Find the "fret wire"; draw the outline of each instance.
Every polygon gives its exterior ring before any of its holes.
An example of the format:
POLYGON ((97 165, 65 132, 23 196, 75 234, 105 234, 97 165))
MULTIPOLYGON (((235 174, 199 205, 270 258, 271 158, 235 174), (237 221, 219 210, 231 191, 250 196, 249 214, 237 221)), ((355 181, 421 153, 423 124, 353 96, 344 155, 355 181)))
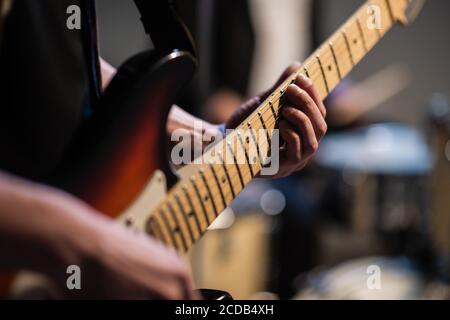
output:
POLYGON ((162 209, 159 209, 159 217, 161 217, 166 229, 173 244, 176 249, 180 250, 180 248, 178 245, 178 240, 177 242, 172 228, 171 227, 169 222, 162 209))
POLYGON ((172 241, 172 237, 171 235, 170 228, 168 228, 165 224, 163 220, 162 222, 159 216, 158 218, 159 211, 158 209, 158 211, 154 213, 151 217, 157 224, 158 225, 162 235, 163 235, 164 241, 165 244, 171 245, 176 247, 176 243, 172 241))
POLYGON ((347 48, 350 60, 353 67, 355 66, 355 62, 353 56, 347 34, 344 30, 342 33, 344 37, 344 40, 346 43, 347 48))
POLYGON ((236 192, 235 192, 233 184, 231 182, 230 175, 224 160, 221 154, 219 153, 218 152, 219 159, 223 168, 224 172, 225 172, 228 183, 230 187, 231 192, 234 199, 236 196, 236 192))
POLYGON ((274 108, 273 103, 272 101, 269 101, 269 105, 271 109, 273 116, 276 117, 276 113, 274 108))
POLYGON ((214 166, 213 164, 209 164, 210 171, 211 171, 213 175, 216 182, 217 187, 219 190, 221 197, 224 209, 225 208, 227 207, 227 205, 223 191, 222 186, 215 171, 214 166))
MULTIPOLYGON (((374 30, 368 27, 366 28, 362 28, 363 33, 365 34, 366 44, 368 45, 368 49, 372 48, 381 38, 381 34, 379 29, 375 26, 374 30), (371 44, 367 42, 371 40, 371 44)), ((371 7, 369 5, 366 10, 362 14, 362 18, 367 20, 373 18, 376 13, 373 8, 369 8, 371 7), (369 13, 369 9, 372 9, 370 11, 369 13)))
POLYGON ((166 206, 169 212, 172 217, 173 221, 175 225, 175 230, 174 230, 179 236, 181 240, 183 248, 184 248, 186 251, 188 247, 187 243, 186 236, 181 228, 181 225, 179 220, 170 202, 168 201, 166 201, 166 206))
POLYGON ((330 89, 326 75, 323 67, 322 62, 319 55, 316 55, 316 58, 321 70, 321 71, 325 85, 325 87, 328 95, 330 93, 330 89))
POLYGON ((309 72, 309 68, 308 70, 307 66, 304 66, 304 71, 307 77, 310 78, 311 78, 309 72))
MULTIPOLYGON (((242 141, 242 137, 238 131, 237 137, 238 135, 238 139, 243 150, 246 158, 246 161, 248 165, 252 178, 255 176, 248 154, 247 148, 245 146, 244 142, 242 141)), ((273 107, 271 107, 272 112, 273 111, 273 107)))
POLYGON ((363 31, 361 23, 359 17, 356 17, 356 20, 357 24, 360 34, 360 36, 362 40, 365 51, 368 52, 368 48, 367 46, 365 37, 363 31))
POLYGON ((258 112, 257 114, 262 125, 262 128, 265 130, 268 144, 270 145, 271 143, 271 139, 268 132, 267 127, 263 118, 261 112, 258 112))
POLYGON ((241 173, 240 167, 237 160, 236 155, 233 151, 231 145, 230 141, 228 141, 224 140, 227 148, 228 148, 232 155, 233 156, 234 164, 235 167, 239 176, 240 181, 242 189, 241 190, 245 187, 244 181, 242 175, 242 171, 241 173))
MULTIPOLYGON (((179 196, 176 192, 173 193, 175 201, 179 209, 182 213, 186 220, 186 222, 189 226, 189 227, 193 241, 194 242, 196 237, 193 235, 192 226, 189 221, 191 216, 185 209, 181 202, 181 200, 179 196)), ((197 215, 193 214, 195 222, 196 222, 196 226, 199 236, 202 232, 200 224, 197 215)), ((189 204, 190 200, 188 197, 188 203, 190 206, 193 213, 194 210, 192 205, 190 202, 189 204)))
POLYGON ((177 212, 181 215, 183 223, 185 224, 187 230, 192 244, 195 243, 195 238, 193 232, 191 223, 190 223, 188 215, 187 215, 182 207, 181 207, 176 199, 176 194, 174 194, 174 201, 179 209, 180 210, 175 210, 175 209, 170 200, 169 198, 167 201, 169 209, 170 210, 176 215, 177 212))
POLYGON ((217 217, 219 213, 216 206, 215 200, 211 192, 211 190, 209 185, 207 182, 206 178, 204 174, 204 170, 202 169, 200 169, 200 175, 204 184, 206 188, 207 193, 209 194, 210 200, 212 204, 214 212, 214 215, 217 217))
MULTIPOLYGON (((192 215, 193 215, 197 225, 199 234, 201 235, 204 231, 204 230, 201 225, 198 215, 196 213, 195 206, 194 208, 193 202, 186 187, 187 186, 182 185, 181 188, 182 191, 187 201, 191 208, 192 215)), ((174 193, 176 194, 175 191, 174 193)), ((206 228, 205 229, 206 231, 206 228)))
MULTIPOLYGON (((198 184, 199 190, 199 191, 204 200, 205 206, 207 210, 210 217, 210 221, 213 222, 217 217, 218 213, 222 212, 225 208, 220 207, 219 194, 219 192, 210 188, 210 191, 208 191, 207 185, 204 184, 203 179, 202 182, 198 184), (213 197, 213 199, 210 198, 213 197)), ((205 167, 201 170, 203 170, 207 169, 207 167, 205 167)), ((209 184, 208 182, 208 186, 210 186, 209 184)), ((211 181, 211 178, 207 178, 210 179, 211 181)))
POLYGON ((388 10, 390 18, 391 18, 391 23, 392 25, 395 24, 395 20, 391 5, 390 0, 384 0, 388 10))
POLYGON ((375 44, 382 39, 382 37, 381 30, 379 28, 375 28, 376 30, 376 32, 378 36, 377 42, 376 40, 375 44))
POLYGON ((254 130, 258 130, 259 129, 254 129, 251 124, 252 123, 248 123, 248 128, 250 131, 251 136, 258 155, 258 158, 262 164, 262 157, 259 145, 257 142, 256 136, 255 135, 254 130))
POLYGON ((332 52, 332 53, 337 70, 338 74, 340 80, 342 80, 342 76, 338 62, 336 54, 333 47, 333 43, 331 42, 330 41, 329 45, 332 52))
POLYGON ((206 219, 207 225, 209 225, 213 222, 210 219, 209 215, 204 203, 202 196, 196 183, 196 179, 193 177, 190 178, 191 183, 194 188, 195 193, 200 204, 203 212, 206 219))

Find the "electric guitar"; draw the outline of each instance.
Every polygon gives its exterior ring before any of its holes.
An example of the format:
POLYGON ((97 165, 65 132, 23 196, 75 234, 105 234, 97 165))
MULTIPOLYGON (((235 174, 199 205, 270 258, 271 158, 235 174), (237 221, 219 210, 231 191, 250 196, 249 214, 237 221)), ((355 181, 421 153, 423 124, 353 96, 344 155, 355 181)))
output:
MULTIPOLYGON (((240 131, 264 129, 267 133, 267 140, 257 142, 250 137, 245 139, 236 131, 230 134, 205 153, 203 164, 188 165, 186 169, 189 174, 180 179, 171 168, 168 157, 163 150, 167 150, 166 121, 169 110, 193 75, 197 64, 188 41, 179 37, 179 47, 175 50, 142 53, 132 58, 122 66, 104 94, 100 105, 81 130, 67 158, 62 164, 51 183, 75 195, 99 211, 117 219, 129 227, 149 234, 167 245, 175 248, 181 253, 186 253, 202 236, 214 221, 255 176, 259 174, 269 154, 258 152, 270 144, 271 135, 276 126, 286 90, 299 74, 309 77, 315 85, 322 99, 326 98, 333 90, 385 35, 397 23, 407 24, 415 18, 424 4, 424 0, 369 0, 357 11, 284 82, 239 126, 240 131), (229 152, 237 161, 232 165, 220 159, 224 151, 229 152), (249 150, 256 147, 258 154, 257 159, 248 159, 249 150)), ((9 277, 0 279, 0 291, 6 295, 15 277, 9 277)), ((173 48, 164 37, 155 37, 162 47, 173 48)), ((163 15, 161 19, 173 22, 173 17, 167 10, 167 16, 163 15)), ((147 29, 151 29, 151 22, 147 21, 147 29)))

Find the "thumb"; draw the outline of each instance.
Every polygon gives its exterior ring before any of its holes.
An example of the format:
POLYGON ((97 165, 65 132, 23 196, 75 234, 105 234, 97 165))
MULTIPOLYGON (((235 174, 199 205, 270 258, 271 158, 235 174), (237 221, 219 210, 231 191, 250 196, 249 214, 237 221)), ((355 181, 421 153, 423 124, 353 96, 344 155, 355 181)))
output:
POLYGON ((299 62, 295 62, 290 65, 290 66, 286 68, 274 86, 273 86, 268 90, 264 92, 260 95, 261 101, 263 101, 268 98, 270 94, 274 91, 290 76, 301 68, 301 63, 299 62))
POLYGON ((250 100, 240 107, 233 115, 225 125, 226 129, 234 129, 240 125, 263 101, 267 99, 269 95, 289 77, 300 69, 301 65, 299 62, 295 62, 285 69, 285 70, 280 77, 273 87, 268 90, 260 95, 250 100))
POLYGON ((260 97, 258 96, 248 101, 238 108, 232 116, 228 121, 225 126, 226 129, 236 129, 246 118, 250 116, 255 109, 260 105, 262 101, 260 97))

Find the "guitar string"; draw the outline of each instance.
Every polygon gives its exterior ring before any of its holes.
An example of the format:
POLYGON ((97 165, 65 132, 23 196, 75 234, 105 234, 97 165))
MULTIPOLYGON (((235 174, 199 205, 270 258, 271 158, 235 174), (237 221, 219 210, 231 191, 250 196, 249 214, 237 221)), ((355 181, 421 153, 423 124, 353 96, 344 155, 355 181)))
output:
MULTIPOLYGON (((230 191, 224 190, 223 189, 218 182, 217 185, 215 189, 219 189, 218 192, 210 192, 208 191, 209 195, 212 197, 211 201, 216 201, 217 203, 217 199, 219 195, 223 196, 227 198, 234 192, 230 191)), ((334 54, 335 55, 340 57, 345 50, 346 54, 350 54, 349 49, 346 43, 341 43, 341 45, 338 45, 333 48, 335 52, 334 54), (338 50, 335 48, 344 48, 343 50, 339 49, 338 50), (340 50, 337 54, 336 51, 340 50)), ((313 79, 313 82, 317 82, 321 77, 323 81, 324 80, 321 68, 317 68, 320 69, 310 75, 313 79), (320 76, 318 80, 316 76, 320 76)), ((325 51, 323 52, 322 53, 322 58, 326 57, 326 54, 333 56, 333 53, 330 47, 329 50, 324 50, 325 43, 323 46, 319 48, 316 52, 325 51)), ((246 181, 247 181, 247 175, 250 175, 250 181, 252 177, 253 179, 253 174, 249 170, 245 170, 244 174, 246 177, 246 179, 242 179, 246 181)), ((281 118, 278 114, 274 119, 273 123, 267 124, 266 122, 266 125, 271 126, 275 125, 278 120, 281 118)), ((228 179, 230 179, 230 183, 235 180, 239 175, 239 173, 233 175, 228 179)), ((262 109, 268 106, 263 103, 259 108, 262 109)), ((261 128, 254 128, 256 126, 253 126, 253 131, 254 130, 258 130, 263 129, 261 123, 261 128)), ((180 223, 175 223, 177 222, 173 221, 175 225, 178 225, 179 229, 180 231, 181 229, 180 223)), ((166 201, 159 206, 162 207, 167 206, 167 205, 166 201)), ((281 97, 283 96, 281 96, 275 100, 274 99, 275 103, 278 103, 281 97)), ((205 230, 199 230, 200 235, 207 231, 205 230)), ((254 122, 255 120, 255 116, 252 118, 250 118, 250 122, 254 122)), ((245 163, 247 159, 242 159, 244 164, 241 165, 247 165, 249 164, 245 163)), ((253 164, 252 171, 253 171, 255 165, 261 166, 261 164, 257 163, 259 164, 253 164)), ((271 110, 265 110, 264 115, 269 112, 271 112, 271 110)), ((179 215, 185 216, 185 214, 179 211, 179 215)), ((353 35, 357 32, 352 32, 354 33, 349 33, 353 38, 353 35)), ((192 211, 197 211, 197 209, 196 208, 192 208, 191 207, 192 211)), ((300 74, 302 73, 298 71, 293 74, 300 74)), ((278 113, 279 115, 280 110, 283 106, 279 107, 278 113)), ((192 228, 192 225, 188 225, 187 228, 192 228)), ((231 137, 235 140, 239 139, 236 137, 231 137)), ((221 213, 217 213, 217 214, 213 212, 215 216, 216 216, 221 213)), ((379 41, 378 37, 374 45, 379 41)), ((279 86, 282 87, 288 83, 283 84, 279 86)), ((206 184, 204 189, 207 189, 208 187, 206 184)), ((198 202, 200 203, 202 199, 198 199, 198 202)), ((260 171, 262 169, 256 169, 256 171, 260 171)), ((224 177, 221 177, 219 180, 224 179, 224 177)), ((258 115, 258 119, 262 117, 258 115)), ((236 162, 240 162, 241 158, 236 162)), ((228 188, 232 188, 231 184, 228 188)), ((185 234, 183 238, 187 238, 185 234)), ((366 52, 364 52, 363 55, 364 56, 366 52)), ((158 209, 162 211, 162 208, 158 209)), ((203 212, 206 214, 207 216, 207 212, 203 212)), ((215 164, 218 165, 223 165, 221 164, 215 164)), ((225 169, 223 170, 229 170, 227 169, 223 168, 225 169)), ((288 78, 292 77, 292 75, 289 77, 288 78)), ((203 190, 203 191, 207 191, 208 190, 203 190)), ((237 141, 233 142, 237 143, 237 141)), ((261 172, 257 172, 258 174, 261 172)), ((239 192, 243 190, 241 188, 241 190, 239 192)), ((180 197, 181 199, 184 197, 180 197)), ((173 199, 171 202, 173 203, 173 199)), ((163 210, 164 212, 167 210, 163 210)), ((197 212, 194 214, 198 214, 197 212)), ((333 35, 332 37, 329 38, 333 38, 333 35)), ((370 49, 366 50, 369 51, 370 49)), ((174 190, 176 187, 175 185, 174 190)), ((312 67, 311 70, 313 70, 312 67)), ((228 137, 225 138, 228 139, 228 137)), ((213 168, 210 169, 213 170, 213 168)), ((238 170, 237 167, 236 170, 238 170)), ((211 178, 208 179, 211 180, 211 178)), ((177 195, 180 196, 180 194, 177 195)))

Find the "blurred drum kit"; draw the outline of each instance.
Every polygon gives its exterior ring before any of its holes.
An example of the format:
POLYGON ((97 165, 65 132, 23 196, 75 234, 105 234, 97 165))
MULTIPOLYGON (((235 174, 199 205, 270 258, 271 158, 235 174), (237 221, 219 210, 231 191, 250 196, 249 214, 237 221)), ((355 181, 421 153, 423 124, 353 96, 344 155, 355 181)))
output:
POLYGON ((325 138, 316 160, 322 167, 339 172, 342 176, 342 188, 350 189, 350 199, 353 204, 351 210, 351 219, 354 230, 360 233, 370 232, 376 230, 388 232, 396 230, 403 230, 411 227, 424 228, 426 197, 426 179, 432 168, 432 155, 425 138, 418 130, 401 124, 391 123, 381 123, 358 128, 341 133, 332 134, 325 138))
POLYGON ((441 95, 434 95, 431 100, 428 136, 413 128, 401 124, 385 123, 378 124, 330 135, 325 139, 317 158, 321 166, 341 173, 343 182, 351 191, 351 224, 354 231, 360 234, 367 233, 377 233, 387 241, 393 240, 397 243, 391 255, 404 256, 400 258, 375 257, 355 260, 341 264, 325 272, 312 272, 296 299, 450 299, 449 282, 450 276, 450 108, 445 97, 441 95), (368 270, 375 265, 382 273, 382 286, 377 290, 370 290, 366 282, 371 276, 368 270), (405 236, 410 231, 414 238, 405 236), (425 249, 428 253, 419 252, 425 249))

